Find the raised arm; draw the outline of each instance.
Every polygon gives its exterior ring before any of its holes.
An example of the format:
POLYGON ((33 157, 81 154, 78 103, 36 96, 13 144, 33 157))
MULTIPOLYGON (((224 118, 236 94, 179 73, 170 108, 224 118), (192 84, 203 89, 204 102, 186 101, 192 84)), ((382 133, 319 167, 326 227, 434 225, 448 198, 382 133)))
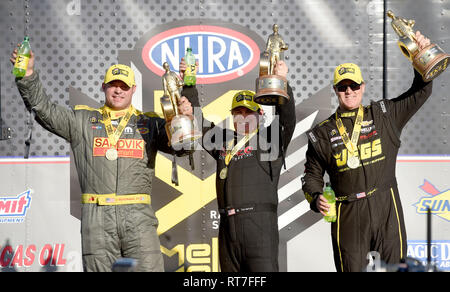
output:
MULTIPOLYGON (((35 56, 33 52, 31 53, 25 77, 21 78, 16 78, 16 84, 20 94, 28 110, 33 110, 36 114, 36 120, 47 130, 65 139, 71 143, 75 142, 80 139, 81 136, 76 126, 74 111, 66 107, 58 105, 56 102, 52 102, 45 92, 37 72, 35 72, 34 67, 35 56)), ((14 64, 15 59, 17 56, 17 49, 15 49, 11 55, 10 61, 14 64)))

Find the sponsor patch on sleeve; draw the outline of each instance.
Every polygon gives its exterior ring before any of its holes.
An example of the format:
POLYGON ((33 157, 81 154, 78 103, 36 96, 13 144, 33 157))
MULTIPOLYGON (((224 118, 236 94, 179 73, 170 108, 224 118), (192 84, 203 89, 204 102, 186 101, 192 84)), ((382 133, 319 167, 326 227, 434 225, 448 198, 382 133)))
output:
POLYGON ((310 138, 310 140, 314 143, 318 142, 317 141, 317 138, 315 136, 312 132, 309 132, 308 134, 310 138))

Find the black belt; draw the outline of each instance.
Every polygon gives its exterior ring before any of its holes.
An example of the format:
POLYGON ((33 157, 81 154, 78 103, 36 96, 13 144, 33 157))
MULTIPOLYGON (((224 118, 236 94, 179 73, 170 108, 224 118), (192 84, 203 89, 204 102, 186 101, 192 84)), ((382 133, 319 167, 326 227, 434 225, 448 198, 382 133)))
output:
POLYGON ((255 212, 262 212, 267 211, 276 212, 277 210, 277 205, 269 203, 262 203, 260 204, 256 204, 237 207, 228 207, 225 209, 219 209, 219 212, 221 216, 227 217, 244 213, 255 212))
POLYGON ((377 190, 378 192, 377 188, 375 188, 367 192, 363 192, 349 195, 343 196, 338 196, 336 197, 336 201, 346 201, 350 202, 355 201, 360 199, 369 197, 375 193, 377 190))
POLYGON ((367 198, 375 194, 376 193, 385 191, 395 186, 396 186, 396 181, 394 178, 384 185, 380 187, 376 187, 368 191, 364 192, 347 195, 342 196, 338 196, 336 197, 336 201, 346 201, 350 202, 365 198, 367 198))

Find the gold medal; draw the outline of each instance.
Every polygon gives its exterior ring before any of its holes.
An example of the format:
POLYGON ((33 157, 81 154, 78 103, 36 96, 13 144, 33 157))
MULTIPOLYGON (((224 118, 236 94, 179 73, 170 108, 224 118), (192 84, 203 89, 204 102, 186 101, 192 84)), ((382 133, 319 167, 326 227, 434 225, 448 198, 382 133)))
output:
POLYGON ((117 143, 121 135, 132 116, 136 111, 132 105, 128 109, 128 110, 120 112, 119 114, 115 113, 112 113, 110 109, 105 106, 101 108, 102 111, 103 121, 108 138, 109 144, 112 147, 106 151, 105 156, 109 161, 117 160, 118 156, 118 150, 114 147, 117 143), (115 119, 122 115, 122 119, 116 129, 113 127, 110 115, 111 112, 115 119))
POLYGON ((228 169, 229 168, 225 167, 220 171, 219 177, 221 177, 219 178, 223 180, 227 178, 227 175, 228 169))
POLYGON ((113 148, 111 148, 107 150, 105 155, 108 160, 112 161, 117 159, 118 157, 118 153, 117 149, 113 148))
POLYGON ((348 151, 347 166, 351 169, 357 169, 360 165, 360 160, 358 156, 357 144, 358 142, 362 124, 363 123, 364 109, 362 105, 360 105, 357 114, 352 134, 351 139, 349 137, 346 131, 342 121, 338 116, 337 110, 336 113, 336 124, 339 132, 342 138, 343 142, 346 147, 348 151))
POLYGON ((360 166, 360 162, 359 157, 351 155, 353 156, 349 156, 347 160, 347 166, 352 169, 355 169, 360 166))

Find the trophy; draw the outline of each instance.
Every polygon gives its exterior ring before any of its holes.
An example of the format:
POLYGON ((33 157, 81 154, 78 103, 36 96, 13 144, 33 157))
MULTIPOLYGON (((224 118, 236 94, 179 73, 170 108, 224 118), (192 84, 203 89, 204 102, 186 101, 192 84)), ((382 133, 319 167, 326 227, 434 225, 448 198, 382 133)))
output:
POLYGON ((169 142, 169 144, 176 149, 192 150, 196 140, 202 137, 202 134, 194 127, 194 123, 189 117, 179 114, 177 105, 180 98, 181 98, 179 88, 183 86, 183 83, 176 73, 170 70, 170 65, 166 62, 162 65, 166 73, 162 76, 164 95, 160 100, 163 113, 166 123, 165 127, 169 142))
POLYGON ((286 103, 289 99, 287 92, 287 79, 283 77, 274 74, 274 69, 275 65, 279 60, 283 60, 283 51, 287 50, 288 48, 281 36, 278 33, 278 24, 273 24, 273 33, 268 38, 265 51, 260 55, 260 69, 259 78, 256 79, 256 93, 254 97, 254 101, 263 105, 277 105, 286 103))
POLYGON ((416 21, 412 20, 408 20, 404 18, 395 16, 393 12, 389 10, 386 15, 392 18, 392 27, 399 37, 398 44, 403 54, 412 61, 414 68, 421 74, 424 81, 427 83, 439 75, 447 68, 450 56, 443 51, 437 44, 431 44, 420 51, 415 38, 415 33, 412 29, 416 21))

